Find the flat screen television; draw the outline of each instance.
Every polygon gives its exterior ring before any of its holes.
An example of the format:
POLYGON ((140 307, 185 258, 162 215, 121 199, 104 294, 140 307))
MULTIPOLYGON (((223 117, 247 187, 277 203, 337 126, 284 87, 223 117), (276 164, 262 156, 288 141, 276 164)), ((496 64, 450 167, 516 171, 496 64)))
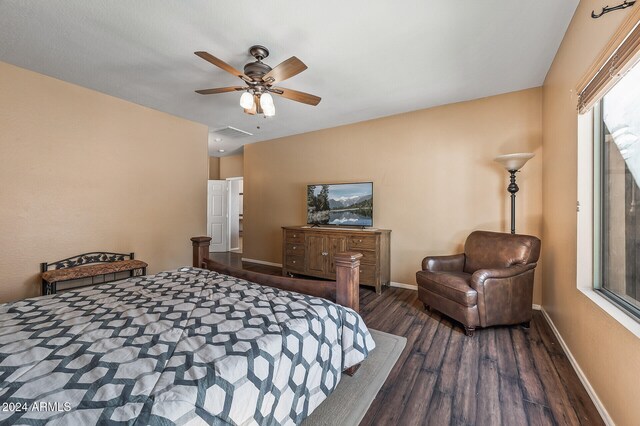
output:
POLYGON ((326 225, 345 226, 368 227, 373 226, 373 182, 363 182, 361 183, 327 184, 313 184, 307 186, 307 224, 314 225, 326 225))

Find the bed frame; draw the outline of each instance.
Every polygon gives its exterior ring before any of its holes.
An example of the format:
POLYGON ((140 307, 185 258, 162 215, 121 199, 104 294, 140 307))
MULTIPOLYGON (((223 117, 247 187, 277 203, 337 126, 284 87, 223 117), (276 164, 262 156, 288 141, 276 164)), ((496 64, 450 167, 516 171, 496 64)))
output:
POLYGON ((211 270, 259 284, 328 299, 359 313, 359 270, 361 254, 354 252, 343 252, 335 255, 336 281, 325 281, 300 279, 269 275, 245 270, 233 267, 209 259, 209 249, 211 237, 191 237, 193 248, 193 266, 211 270))
MULTIPOLYGON (((354 252, 344 252, 336 254, 334 258, 336 269, 336 281, 325 281, 300 279, 269 275, 245 270, 233 267, 211 260, 209 256, 210 237, 191 237, 193 249, 193 266, 218 272, 258 284, 328 299, 359 313, 359 270, 361 254, 354 252)), ((358 364, 344 370, 345 375, 353 376, 361 365, 358 364)))

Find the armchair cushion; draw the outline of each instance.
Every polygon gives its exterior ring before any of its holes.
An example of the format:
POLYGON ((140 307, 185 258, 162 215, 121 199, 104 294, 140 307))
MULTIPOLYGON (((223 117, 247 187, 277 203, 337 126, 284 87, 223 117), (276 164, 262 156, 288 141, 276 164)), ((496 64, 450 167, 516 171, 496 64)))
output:
POLYGON ((420 271, 416 275, 416 279, 419 287, 430 292, 437 294, 445 298, 465 306, 474 306, 477 302, 477 291, 470 287, 469 283, 472 275, 462 272, 442 272, 420 271))
POLYGON ((482 286, 486 280, 494 278, 511 278, 533 269, 536 267, 537 263, 529 263, 531 264, 517 265, 505 268, 485 269, 480 269, 471 274, 470 285, 473 289, 478 290, 480 286, 482 286))
POLYGON ((434 272, 462 272, 464 267, 465 259, 465 255, 463 254, 459 254, 444 256, 429 256, 424 258, 422 262, 422 269, 434 272))
POLYGON ((473 273, 480 269, 498 269, 507 268, 513 265, 520 264, 536 263, 539 257, 540 251, 540 240, 535 237, 527 235, 512 234, 484 231, 474 231, 468 237, 465 243, 465 258, 464 272, 473 273))

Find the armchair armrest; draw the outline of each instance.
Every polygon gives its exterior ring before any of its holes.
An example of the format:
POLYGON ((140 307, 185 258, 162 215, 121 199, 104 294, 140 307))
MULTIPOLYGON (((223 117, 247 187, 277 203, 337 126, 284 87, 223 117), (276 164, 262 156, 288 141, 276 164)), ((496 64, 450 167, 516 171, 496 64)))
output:
POLYGON ((537 263, 531 263, 527 264, 518 264, 506 268, 484 269, 480 269, 473 273, 470 282, 470 286, 476 290, 480 287, 484 285, 484 283, 487 279, 498 278, 511 278, 533 269, 537 266, 537 263))
POLYGON ((422 270, 427 270, 433 272, 462 272, 464 267, 465 259, 464 253, 445 256, 429 256, 424 258, 422 262, 422 270))

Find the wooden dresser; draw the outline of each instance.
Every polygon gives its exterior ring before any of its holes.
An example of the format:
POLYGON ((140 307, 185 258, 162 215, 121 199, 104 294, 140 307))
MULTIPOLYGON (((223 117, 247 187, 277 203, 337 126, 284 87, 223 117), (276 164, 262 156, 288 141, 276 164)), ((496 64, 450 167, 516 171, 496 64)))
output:
POLYGON ((344 251, 352 251, 362 253, 360 272, 360 284, 375 287, 377 293, 380 294, 382 285, 388 285, 390 281, 390 230, 376 229, 367 230, 320 227, 283 227, 283 275, 298 274, 335 280, 336 274, 334 259, 335 254, 344 251))

